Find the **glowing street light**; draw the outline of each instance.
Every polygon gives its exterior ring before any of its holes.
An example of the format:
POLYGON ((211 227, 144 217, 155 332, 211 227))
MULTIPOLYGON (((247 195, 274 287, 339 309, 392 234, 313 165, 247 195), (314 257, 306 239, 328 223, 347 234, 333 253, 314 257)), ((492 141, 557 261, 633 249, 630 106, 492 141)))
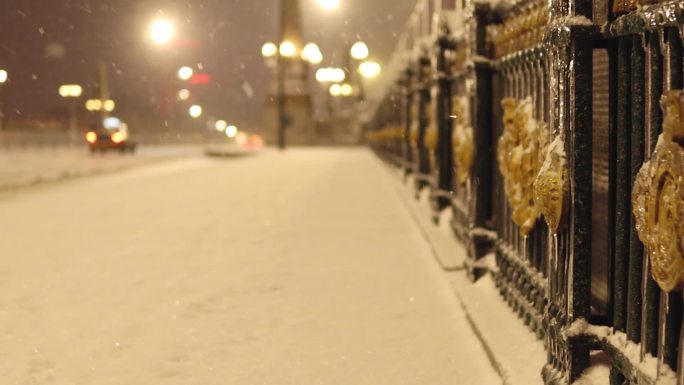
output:
POLYGON ((261 52, 263 57, 269 58, 274 57, 278 52, 278 48, 275 44, 271 42, 266 42, 262 47, 262 48, 261 52))
POLYGON ((238 130, 236 126, 232 125, 231 125, 227 127, 226 126, 225 132, 226 136, 227 136, 230 138, 235 138, 238 133, 238 130))
POLYGON ((302 59, 309 62, 313 64, 318 64, 322 62, 323 58, 322 54, 318 46, 314 43, 309 43, 305 45, 305 46, 301 54, 302 59))
POLYGON ((190 97, 190 91, 186 89, 181 89, 180 91, 179 89, 177 96, 179 100, 184 101, 188 100, 190 97))
POLYGON ((161 45, 165 45, 169 43, 173 38, 175 31, 175 29, 173 25, 170 21, 162 19, 154 20, 150 26, 150 36, 152 40, 155 44, 161 45))
POLYGON ((353 92, 353 88, 350 84, 346 84, 341 85, 340 90, 341 95, 344 96, 351 96, 353 92))
POLYGON ((339 83, 345 80, 346 76, 345 71, 341 68, 336 68, 329 67, 325 68, 321 68, 317 70, 316 75, 316 81, 323 83, 339 83))
POLYGON ((0 84, 2 84, 6 82, 8 78, 8 73, 6 70, 0 69, 0 84))
POLYGON ((71 97, 76 98, 81 96, 82 92, 82 88, 80 85, 72 84, 67 84, 59 87, 59 93, 61 97, 67 98, 71 97))
POLYGON ((103 106, 104 110, 108 112, 112 112, 115 108, 116 105, 114 101, 110 99, 111 100, 108 100, 104 101, 103 106))
POLYGON ((203 110, 201 106, 197 105, 192 105, 189 109, 189 115, 193 118, 199 118, 202 114, 203 110))
POLYGON ((341 91, 341 85, 339 84, 334 84, 330 86, 329 91, 330 95, 335 96, 340 96, 342 92, 341 91))
POLYGON ((340 0, 318 0, 318 2, 321 6, 327 10, 334 10, 338 8, 340 4, 340 0))
POLYGON ((286 57, 293 57, 296 55, 297 51, 296 46, 290 41, 283 41, 280 45, 279 51, 281 56, 286 57))
POLYGON ((192 68, 187 66, 182 66, 178 71, 177 75, 180 80, 188 80, 193 76, 194 72, 192 68))
POLYGON ((226 121, 224 120, 219 120, 215 122, 215 127, 217 131, 222 132, 226 130, 227 126, 228 126, 226 121))
POLYGON ((115 108, 116 105, 114 101, 110 99, 103 101, 99 99, 90 99, 85 102, 85 106, 88 111, 92 112, 99 111, 103 111, 112 112, 115 108))
POLYGON ((363 42, 358 41, 351 48, 350 53, 352 57, 353 58, 357 60, 365 60, 369 55, 369 50, 367 45, 363 42))
POLYGON ((68 100, 69 100, 69 121, 68 126, 70 139, 74 140, 76 135, 77 125, 76 103, 76 99, 81 96, 82 92, 82 86, 75 84, 66 84, 60 86, 58 90, 60 96, 68 100))
POLYGON ((365 62, 360 64, 359 69, 359 71, 363 77, 368 78, 374 78, 378 76, 379 75, 381 71, 381 67, 378 63, 368 61, 370 62, 365 62))

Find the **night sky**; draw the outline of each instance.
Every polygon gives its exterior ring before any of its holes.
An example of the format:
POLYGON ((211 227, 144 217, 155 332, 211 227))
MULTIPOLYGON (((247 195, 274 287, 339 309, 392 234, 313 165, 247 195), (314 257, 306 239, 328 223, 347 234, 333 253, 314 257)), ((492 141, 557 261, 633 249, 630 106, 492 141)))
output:
MULTIPOLYGON (((117 114, 136 116, 160 112, 160 96, 173 93, 182 86, 175 78, 175 71, 182 65, 201 67, 212 76, 212 83, 194 89, 195 101, 205 106, 206 116, 224 118, 249 130, 260 130, 262 125, 262 111, 271 73, 264 63, 260 51, 263 42, 276 40, 277 0, 205 0, 201 1, 119 0, 8 0, 0 2, 0 66, 9 72, 10 80, 1 90, 5 114, 10 118, 41 119, 58 118, 66 106, 57 93, 58 85, 66 83, 84 84, 84 98, 97 96, 97 63, 101 61, 108 67, 111 95, 117 102, 117 114), (179 43, 170 48, 161 49, 146 41, 147 27, 156 16, 163 16, 176 22, 179 43)), ((324 61, 321 65, 342 65, 347 46, 360 38, 369 44, 372 58, 384 64, 394 49, 397 38, 414 6, 415 1, 377 0, 343 0, 340 9, 331 12, 323 9, 313 0, 300 0, 304 40, 317 42, 323 52, 324 61)), ((175 101, 167 107, 177 113, 182 109, 175 101)))

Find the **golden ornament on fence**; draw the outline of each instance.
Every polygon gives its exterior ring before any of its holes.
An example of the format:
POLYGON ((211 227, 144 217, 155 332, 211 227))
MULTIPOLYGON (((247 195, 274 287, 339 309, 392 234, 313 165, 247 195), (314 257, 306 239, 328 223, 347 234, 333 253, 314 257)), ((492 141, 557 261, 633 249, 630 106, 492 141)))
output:
POLYGON ((470 178, 474 161, 474 133, 468 117, 468 101, 466 97, 455 97, 452 101, 452 117, 454 120, 452 141, 452 145, 454 156, 454 160, 456 167, 456 177, 459 184, 465 184, 470 178))
POLYGON ((548 147, 545 158, 538 175, 534 183, 534 200, 538 210, 542 213, 549 228, 553 233, 557 233, 560 226, 566 215, 568 206, 569 184, 566 159, 561 136, 558 136, 548 147))
POLYGON ((684 93, 680 91, 668 91, 661 100, 661 107, 664 113, 663 130, 650 160, 645 162, 635 179, 632 195, 632 207, 636 222, 636 227, 639 237, 647 248, 650 260, 652 276, 663 291, 668 292, 684 287, 684 150, 681 145, 684 141, 684 93))
POLYGON ((425 146, 433 152, 437 149, 438 139, 438 131, 436 121, 433 117, 433 107, 431 103, 426 106, 426 114, 427 126, 425 134, 425 146))
POLYGON ((529 97, 523 100, 508 98, 502 100, 504 111, 503 121, 504 127, 502 136, 499 140, 497 157, 500 171, 504 179, 504 190, 512 211, 512 220, 519 228, 521 235, 526 236, 534 227, 540 214, 534 200, 534 183, 541 168, 548 143, 548 130, 543 122, 537 122, 534 118, 532 113, 534 105, 532 99, 529 97))

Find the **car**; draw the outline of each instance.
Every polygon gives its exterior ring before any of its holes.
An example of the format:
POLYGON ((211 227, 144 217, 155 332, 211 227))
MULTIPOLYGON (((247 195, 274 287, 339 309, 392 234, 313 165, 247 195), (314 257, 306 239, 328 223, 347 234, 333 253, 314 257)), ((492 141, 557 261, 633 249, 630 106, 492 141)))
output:
POLYGON ((92 126, 86 133, 85 138, 91 153, 99 152, 105 152, 109 150, 119 151, 123 153, 128 152, 134 152, 136 148, 136 143, 131 139, 127 124, 114 117, 111 117, 104 120, 102 125, 92 126))

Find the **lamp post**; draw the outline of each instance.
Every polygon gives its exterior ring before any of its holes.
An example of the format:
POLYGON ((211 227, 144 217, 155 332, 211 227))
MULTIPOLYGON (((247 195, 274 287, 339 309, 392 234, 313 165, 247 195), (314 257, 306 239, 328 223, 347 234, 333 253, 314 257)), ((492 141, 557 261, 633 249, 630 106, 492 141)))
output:
MULTIPOLYGON (((5 69, 0 69, 0 92, 1 93, 3 86, 6 82, 8 78, 8 73, 5 69)), ((2 101, 2 96, 0 93, 0 131, 4 130, 4 122, 5 118, 3 110, 2 101)))
POLYGON ((60 86, 58 91, 60 96, 66 99, 69 103, 69 122, 68 127, 70 142, 71 140, 72 144, 76 136, 77 125, 76 104, 76 100, 81 96, 82 92, 82 86, 75 84, 67 84, 60 86))
MULTIPOLYGON (((317 45, 310 42, 303 47, 297 47, 299 37, 298 33, 299 25, 298 16, 294 22, 297 32, 294 41, 290 40, 291 30, 286 37, 286 29, 293 26, 293 20, 288 19, 288 11, 297 13, 298 7, 296 0, 280 0, 278 4, 279 8, 279 17, 278 38, 276 43, 268 42, 262 46, 262 56, 275 65, 276 79, 277 127, 277 138, 278 146, 281 150, 286 148, 286 127, 291 123, 286 113, 286 75, 289 62, 296 60, 298 53, 302 60, 311 64, 319 64, 324 59, 317 45)), ((340 0, 317 0, 322 7, 332 10, 338 7, 340 0)))

